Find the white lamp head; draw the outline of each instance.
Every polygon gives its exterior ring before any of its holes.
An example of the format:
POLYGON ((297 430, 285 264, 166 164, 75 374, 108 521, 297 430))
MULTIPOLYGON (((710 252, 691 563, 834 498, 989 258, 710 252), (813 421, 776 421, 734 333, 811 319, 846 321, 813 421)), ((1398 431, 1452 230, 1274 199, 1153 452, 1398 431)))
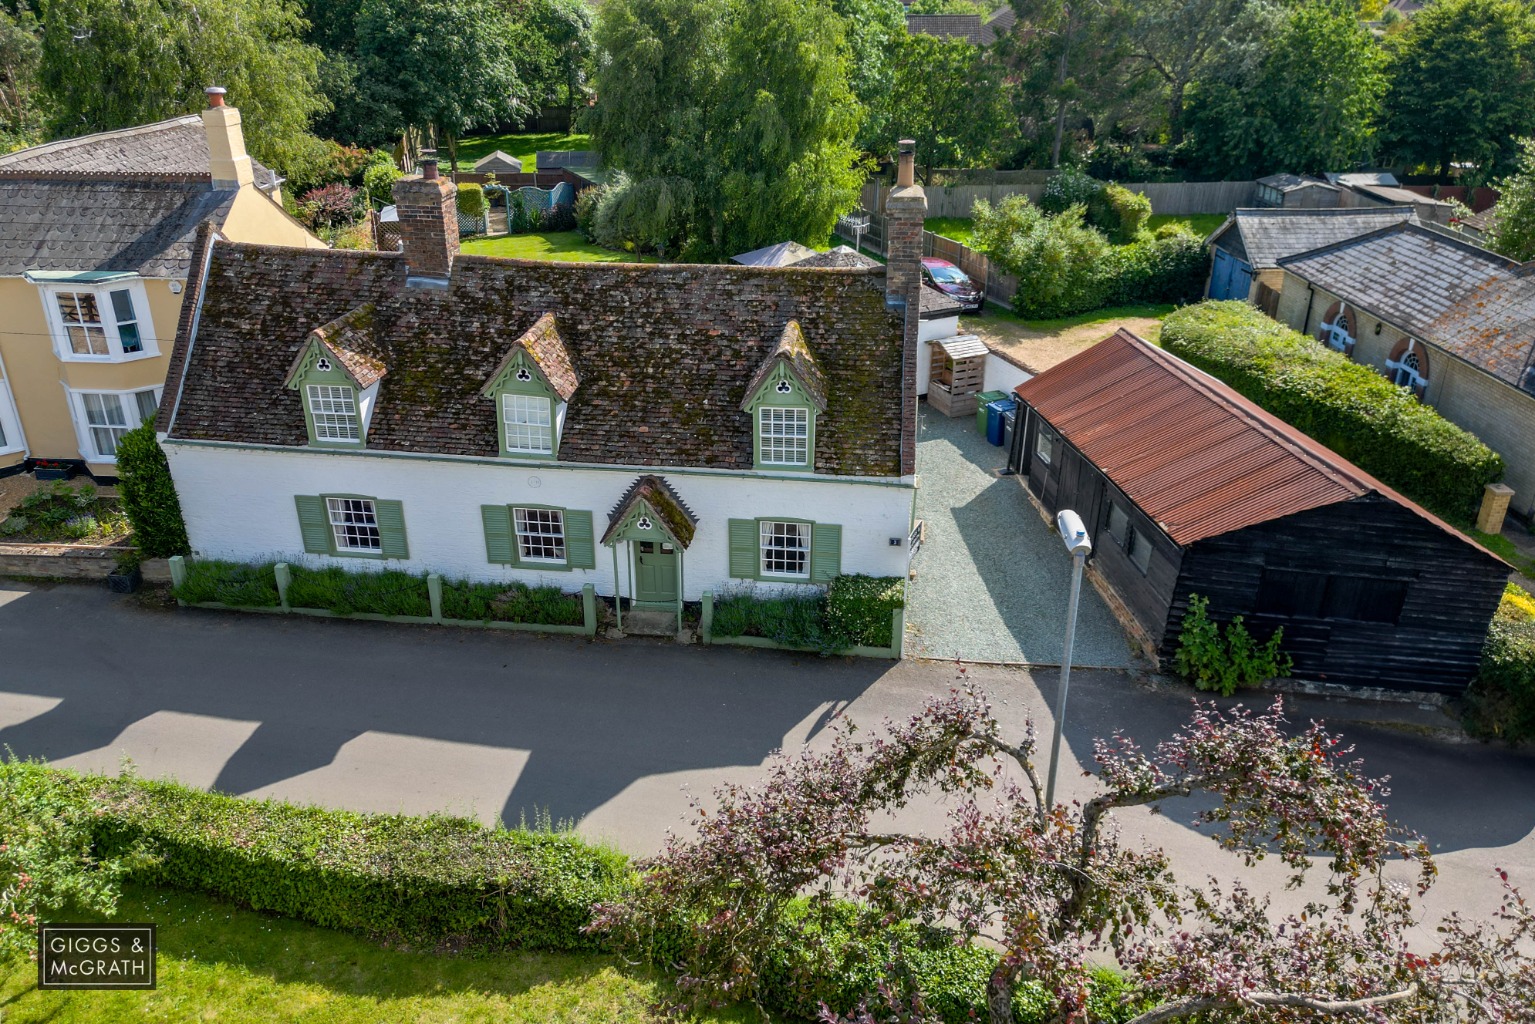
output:
POLYGON ((1070 553, 1075 556, 1085 556, 1092 550, 1092 544, 1084 523, 1076 512, 1066 509, 1058 513, 1056 520, 1058 530, 1070 553))

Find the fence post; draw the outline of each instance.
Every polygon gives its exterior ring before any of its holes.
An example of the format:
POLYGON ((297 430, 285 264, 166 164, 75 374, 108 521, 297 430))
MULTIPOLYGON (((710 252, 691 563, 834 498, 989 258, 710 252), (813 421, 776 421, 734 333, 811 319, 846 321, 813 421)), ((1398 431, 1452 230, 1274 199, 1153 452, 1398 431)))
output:
POLYGON ((596 633, 597 623, 596 599, 594 585, 590 583, 585 583, 582 588, 582 597, 585 633, 590 637, 594 637, 596 633))
POLYGON ((436 573, 428 573, 427 582, 432 621, 437 624, 441 624, 443 620, 442 589, 442 577, 436 573))
MULTIPOLYGON (((184 584, 186 580, 186 568, 184 555, 173 555, 168 560, 172 581, 173 589, 179 590, 184 584)), ((186 602, 178 597, 177 602, 179 606, 185 607, 186 602)))
POLYGON ((714 608, 714 600, 712 592, 707 590, 702 593, 701 607, 700 636, 702 645, 709 645, 712 641, 712 624, 714 608))
POLYGON ((904 648, 904 607, 896 607, 892 613, 892 628, 891 649, 896 660, 900 660, 903 656, 904 648))
POLYGON ((285 613, 291 610, 288 595, 288 590, 291 584, 291 569, 288 563, 279 562, 274 565, 274 574, 279 595, 280 606, 285 613))

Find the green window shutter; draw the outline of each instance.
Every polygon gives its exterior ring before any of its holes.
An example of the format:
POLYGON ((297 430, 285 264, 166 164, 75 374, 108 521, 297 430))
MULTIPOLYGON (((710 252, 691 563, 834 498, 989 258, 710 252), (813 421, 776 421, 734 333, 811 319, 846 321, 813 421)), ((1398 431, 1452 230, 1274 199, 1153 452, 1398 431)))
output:
POLYGON ((591 511, 575 510, 565 510, 564 515, 564 525, 568 567, 575 569, 595 569, 595 560, 593 518, 591 511))
POLYGON ((296 495, 295 502, 305 551, 309 553, 326 554, 332 553, 332 536, 324 500, 320 496, 296 495))
POLYGON ((394 500, 375 500, 375 510, 380 532, 381 552, 384 557, 404 559, 409 557, 405 528, 402 502, 394 500))
POLYGON ((481 508, 488 562, 499 564, 516 564, 514 550, 512 522, 509 507, 502 505, 483 505, 481 508))
POLYGON ((729 523, 729 573, 732 578, 753 579, 758 578, 759 562, 759 529, 756 521, 731 519, 729 523))
POLYGON ((842 527, 838 525, 817 523, 813 527, 811 566, 811 580, 817 583, 829 583, 841 573, 841 549, 842 527))

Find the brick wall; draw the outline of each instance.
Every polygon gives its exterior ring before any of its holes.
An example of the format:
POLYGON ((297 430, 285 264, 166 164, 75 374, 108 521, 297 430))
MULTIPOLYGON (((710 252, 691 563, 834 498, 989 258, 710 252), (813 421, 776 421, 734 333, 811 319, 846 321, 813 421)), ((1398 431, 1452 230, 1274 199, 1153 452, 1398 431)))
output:
POLYGON ((927 205, 924 191, 919 185, 895 189, 887 195, 885 204, 886 254, 886 303, 904 305, 901 471, 903 476, 915 474, 917 435, 917 363, 920 322, 919 315, 924 226, 927 205))
POLYGON ((400 233, 404 243, 404 252, 412 274, 431 276, 448 276, 452 261, 459 251, 459 233, 456 202, 456 186, 447 178, 429 179, 415 177, 399 179, 393 186, 393 194, 398 212, 400 233))

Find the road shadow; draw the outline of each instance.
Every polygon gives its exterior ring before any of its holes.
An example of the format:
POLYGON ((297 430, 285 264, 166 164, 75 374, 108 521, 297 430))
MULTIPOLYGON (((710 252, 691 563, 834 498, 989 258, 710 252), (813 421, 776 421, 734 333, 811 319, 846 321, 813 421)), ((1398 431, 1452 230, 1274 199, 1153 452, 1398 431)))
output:
MULTIPOLYGON (((62 586, 26 594, 0 607, 0 695, 24 695, 30 706, 56 699, 57 705, 0 728, 0 743, 19 755, 56 761, 109 747, 128 729, 164 712, 249 723, 224 750, 206 736, 177 734, 186 750, 160 753, 201 759, 214 789, 242 795, 330 766, 323 785, 339 787, 334 802, 347 803, 346 785, 378 787, 379 781, 342 773, 337 753, 358 737, 385 735, 398 749, 431 751, 434 740, 505 762, 504 750, 528 753, 498 810, 507 823, 541 813, 575 822, 647 775, 759 764, 794 731, 824 725, 827 706, 853 701, 889 669, 891 663, 723 648, 685 648, 666 641, 595 642, 500 632, 264 616, 191 609, 154 612, 93 587, 62 586)), ((458 763, 448 781, 473 789, 476 761, 458 763)), ((413 764, 385 783, 411 787, 413 764)))

